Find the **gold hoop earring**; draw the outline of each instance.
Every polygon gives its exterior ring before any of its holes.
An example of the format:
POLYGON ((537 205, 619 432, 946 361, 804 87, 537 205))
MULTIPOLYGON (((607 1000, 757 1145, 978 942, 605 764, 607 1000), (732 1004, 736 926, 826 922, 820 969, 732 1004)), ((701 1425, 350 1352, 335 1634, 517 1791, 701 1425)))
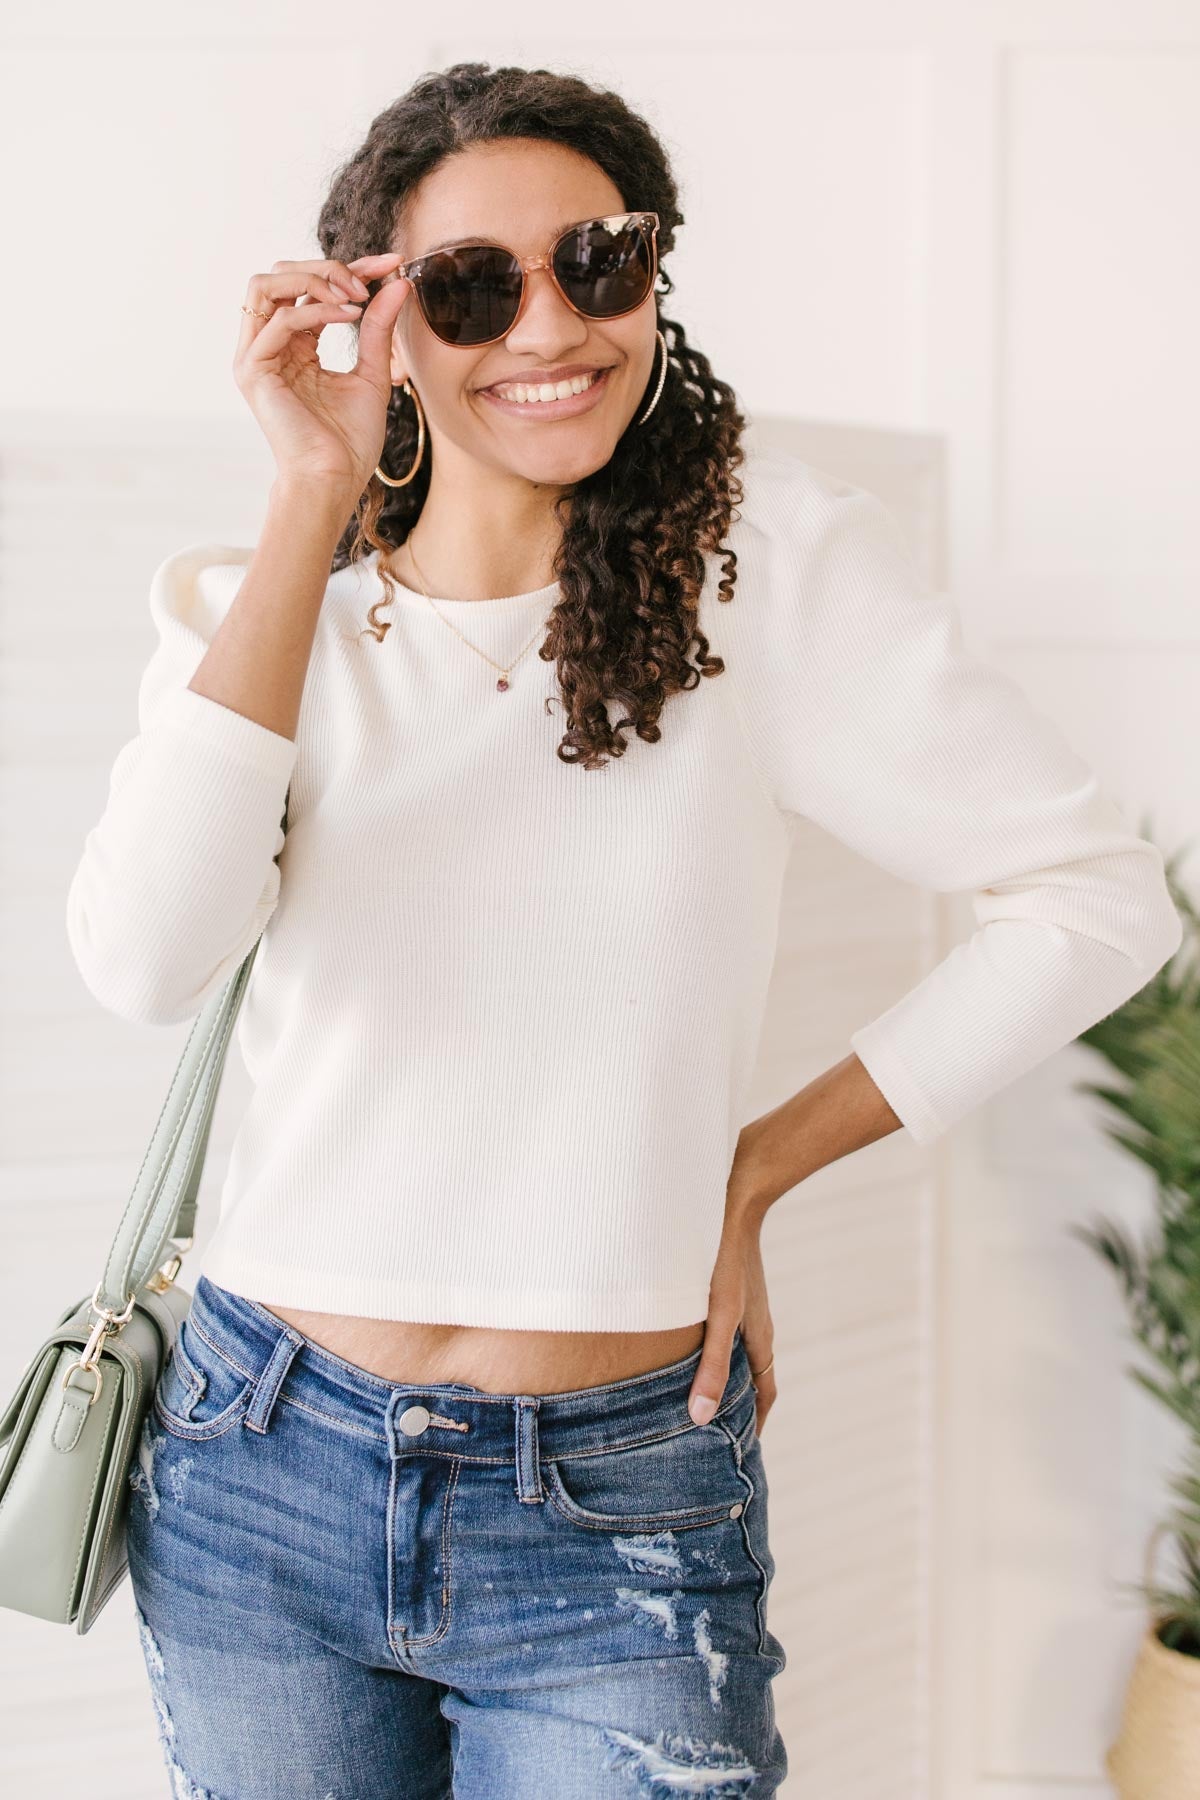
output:
POLYGON ((401 385, 403 391, 412 398, 417 412, 418 438, 416 456, 409 471, 403 478, 394 479, 385 474, 380 465, 376 464, 375 475, 387 486, 393 488, 402 487, 412 481, 420 466, 423 457, 426 439, 425 418, 419 397, 407 377, 401 385))
POLYGON ((657 385, 653 396, 646 410, 637 421, 638 425, 642 425, 650 415, 658 401, 664 385, 667 369, 668 355, 664 336, 661 330, 656 330, 656 338, 662 349, 662 365, 657 385))

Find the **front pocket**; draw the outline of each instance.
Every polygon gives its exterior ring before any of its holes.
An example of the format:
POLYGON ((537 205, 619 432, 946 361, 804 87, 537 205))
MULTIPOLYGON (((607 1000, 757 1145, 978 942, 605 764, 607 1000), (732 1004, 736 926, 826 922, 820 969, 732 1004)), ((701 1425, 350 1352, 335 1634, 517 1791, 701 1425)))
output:
POLYGON ((667 1436, 598 1453, 546 1461, 543 1472, 549 1499, 559 1513, 575 1524, 598 1530, 641 1533, 694 1528, 740 1517, 751 1492, 739 1470, 731 1439, 718 1421, 701 1426, 694 1425, 667 1436))
POLYGON ((152 1400, 155 1415, 169 1433, 180 1437, 197 1438, 216 1436, 237 1422, 248 1408, 255 1383, 204 1340, 187 1318, 163 1367, 152 1400))
POLYGON ((759 1441, 757 1427, 757 1409, 755 1404, 749 1410, 749 1416, 740 1428, 730 1425, 730 1430, 740 1458, 746 1456, 759 1441))

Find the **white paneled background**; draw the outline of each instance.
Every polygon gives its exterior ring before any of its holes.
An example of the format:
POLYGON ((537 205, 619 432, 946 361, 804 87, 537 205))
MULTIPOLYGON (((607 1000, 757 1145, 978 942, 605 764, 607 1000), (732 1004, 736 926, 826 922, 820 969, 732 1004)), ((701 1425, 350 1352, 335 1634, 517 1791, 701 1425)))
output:
MULTIPOLYGON (((152 568, 169 550, 198 539, 253 544, 270 475, 270 460, 229 372, 247 275, 279 258, 316 254, 311 229, 329 177, 376 113, 424 70, 462 59, 545 63, 614 85, 658 127, 675 159, 685 210, 670 308, 738 390, 757 432, 882 494, 904 523, 923 571, 958 597, 968 640, 1013 672, 1167 850, 1195 831, 1200 802, 1190 717, 1200 658, 1196 619, 1200 383, 1195 327, 1200 248, 1194 193, 1200 145, 1200 15, 1191 0, 841 1, 838 7, 616 2, 585 16, 537 0, 515 13, 464 0, 440 22, 370 1, 338 17, 308 0, 184 9, 63 4, 5 19, 0 90, 6 224, 4 411, 0 424, 0 919, 3 929, 1 1376, 6 1393, 54 1314, 92 1288, 187 1028, 138 1029, 99 1011, 73 969, 63 923, 66 890, 118 748, 136 729, 136 683, 152 641, 145 600, 152 568)), ((927 1152, 896 1134, 814 1177, 775 1206, 765 1229, 782 1394, 764 1435, 777 1572, 770 1619, 790 1658, 774 1688, 799 1800, 1105 1800, 1103 1765, 1143 1618, 1117 1586, 1136 1577, 1176 1447, 1122 1370, 1130 1354, 1116 1292, 1066 1226, 1102 1211, 1140 1221, 1150 1194, 1073 1085, 1098 1067, 1075 1046, 1012 1086, 927 1152)), ((845 1054, 848 1032, 895 999, 973 925, 968 906, 900 885, 813 830, 797 840, 755 1097, 761 1112, 845 1054)), ((88 1636, 0 1612, 0 1781, 27 1800, 146 1800, 167 1790, 126 1584, 88 1636)), ((211 1209, 246 1087, 230 1058, 204 1184, 211 1209)))

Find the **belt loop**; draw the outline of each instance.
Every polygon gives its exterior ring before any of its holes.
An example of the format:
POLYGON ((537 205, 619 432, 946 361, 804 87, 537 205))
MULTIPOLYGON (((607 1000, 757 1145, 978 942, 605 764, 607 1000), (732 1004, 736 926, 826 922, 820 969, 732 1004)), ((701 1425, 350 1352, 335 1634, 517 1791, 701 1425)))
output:
POLYGON ((517 1498, 524 1503, 542 1502, 545 1498, 541 1483, 537 1418, 539 1400, 537 1396, 515 1396, 514 1403, 516 1418, 516 1440, 517 1498))
POLYGON ((268 1361, 257 1379, 249 1407, 243 1421, 246 1427, 261 1434, 267 1431, 278 1393, 294 1358, 303 1345, 304 1340, 296 1333, 286 1328, 281 1331, 268 1361))

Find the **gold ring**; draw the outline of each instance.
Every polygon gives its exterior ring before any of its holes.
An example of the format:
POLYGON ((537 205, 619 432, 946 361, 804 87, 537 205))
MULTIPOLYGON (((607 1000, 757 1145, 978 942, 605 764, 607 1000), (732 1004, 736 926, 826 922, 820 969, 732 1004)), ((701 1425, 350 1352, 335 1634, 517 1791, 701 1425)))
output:
POLYGON ((763 1368, 757 1371, 751 1370, 752 1377, 756 1378, 766 1373, 771 1367, 775 1359, 773 1354, 770 1360, 769 1358, 768 1364, 763 1366, 763 1368))
POLYGON ((270 320, 274 313, 259 311, 248 307, 243 303, 240 308, 244 313, 261 318, 270 320))

